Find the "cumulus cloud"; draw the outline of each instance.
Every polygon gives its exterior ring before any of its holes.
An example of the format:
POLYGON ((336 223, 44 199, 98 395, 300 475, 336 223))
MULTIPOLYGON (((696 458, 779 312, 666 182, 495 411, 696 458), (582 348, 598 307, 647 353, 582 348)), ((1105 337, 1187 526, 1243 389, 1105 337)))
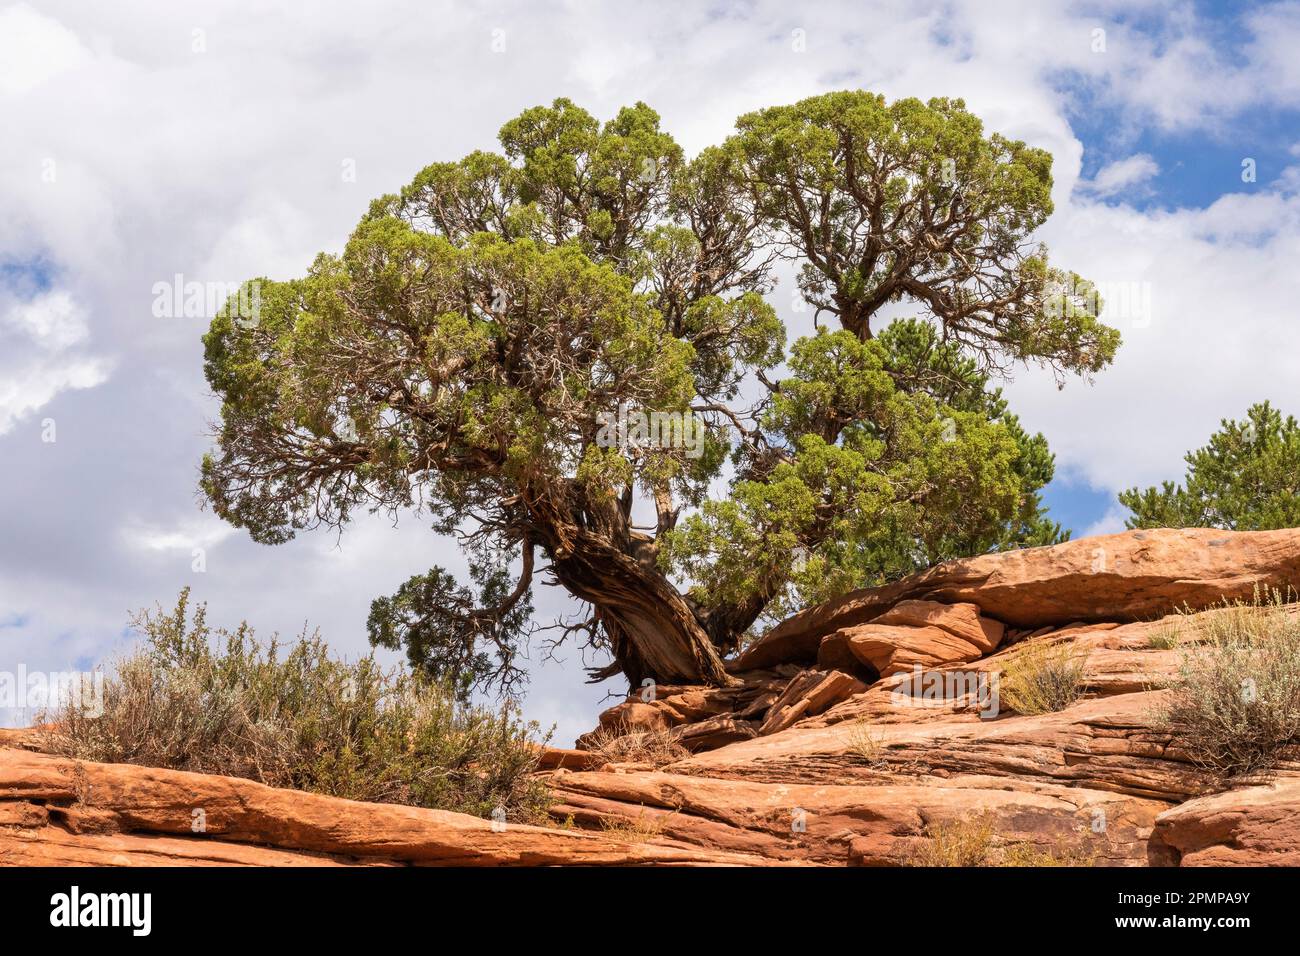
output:
POLYGON ((93 388, 107 379, 109 366, 106 360, 80 353, 77 349, 89 336, 84 312, 67 292, 56 291, 0 307, 0 436, 11 430, 19 420, 45 406, 64 390, 93 388))
POLYGON ((124 526, 122 530, 123 537, 129 547, 140 551, 153 552, 180 551, 190 554, 197 550, 203 551, 218 544, 235 532, 234 528, 211 517, 200 517, 184 520, 173 526, 163 527, 144 521, 135 521, 124 526))
POLYGON ((74 70, 86 61, 85 51, 74 33, 57 21, 41 15, 25 3, 0 10, 0 95, 23 93, 63 73, 74 70))
POLYGON ((1128 511, 1120 506, 1116 505, 1107 509, 1103 516, 1087 527, 1079 537, 1091 537, 1118 533, 1125 530, 1125 520, 1129 515, 1128 511))
POLYGON ((1159 166, 1151 156, 1146 154, 1138 154, 1110 163, 1102 167, 1091 180, 1081 184, 1086 191, 1101 197, 1109 197, 1130 188, 1146 182, 1159 172, 1159 166))

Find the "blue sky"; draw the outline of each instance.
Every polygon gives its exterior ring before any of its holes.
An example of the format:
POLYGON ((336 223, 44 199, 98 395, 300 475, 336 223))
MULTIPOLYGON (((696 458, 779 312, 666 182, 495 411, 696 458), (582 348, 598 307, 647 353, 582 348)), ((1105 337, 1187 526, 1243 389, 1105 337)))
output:
MULTIPOLYGON (((0 3, 0 433, 0 669, 61 669, 107 659, 130 644, 126 615, 191 585, 219 624, 247 618, 263 632, 295 633, 308 621, 344 654, 364 654, 368 602, 433 564, 464 565, 420 520, 359 520, 340 537, 311 534, 275 549, 257 545, 198 507, 194 479, 215 405, 201 377, 202 317, 154 317, 152 287, 178 274, 207 283, 301 274, 319 250, 337 250, 372 198, 398 188, 427 163, 494 146, 496 128, 522 109, 564 94, 605 118, 627 102, 648 101, 689 153, 726 136, 738 114, 834 88, 863 87, 894 97, 962 96, 988 127, 1053 152, 1056 212, 1041 231, 1055 261, 1095 281, 1144 289, 1151 309, 1109 317, 1125 338, 1115 364, 1088 383, 1021 369, 1005 391, 1025 427, 1044 432, 1057 456, 1057 476, 1046 496, 1055 518, 1080 535, 1121 529, 1116 491, 1182 476, 1182 454, 1203 442, 1219 421, 1266 397, 1288 412, 1300 412, 1300 122, 1300 3, 1232 6, 1167 2, 865 2, 689 4, 511 3, 449 5, 383 0, 364 6, 328 0, 301 14, 246 0, 220 0, 196 9, 155 0, 124 4, 0 3), (1242 159, 1256 160, 1257 182, 1241 182, 1242 159)), ((567 739, 589 727, 608 687, 587 687, 573 652, 565 663, 534 663, 525 710, 567 739)), ((783 287, 773 295, 797 335, 804 330, 783 287)), ((542 612, 565 609, 554 589, 541 589, 542 612)))
MULTIPOLYGON (((1103 201, 1153 215, 1185 209, 1205 209, 1224 197, 1273 191, 1295 165, 1300 144, 1300 114, 1295 101, 1269 102, 1265 94, 1238 104, 1238 109, 1209 111, 1197 122, 1164 123, 1133 112, 1122 102, 1116 102, 1112 92, 1077 70, 1065 69, 1052 80, 1068 101, 1063 113, 1083 149, 1080 172, 1084 187, 1137 156, 1150 161, 1131 180, 1105 192, 1103 201), (1254 178, 1244 176, 1244 160, 1250 160, 1254 178)), ((1213 63, 1241 72, 1252 68, 1254 36, 1250 28, 1251 18, 1270 11, 1288 10, 1293 21, 1295 11, 1287 5, 1208 3, 1183 5, 1181 15, 1196 19, 1198 36, 1212 52, 1213 63)), ((1053 518, 1078 536, 1093 528, 1118 529, 1115 493, 1095 486, 1067 465, 1043 493, 1053 518)), ((1169 31, 1163 18, 1178 6, 1161 4, 1114 15, 1113 22, 1139 29, 1151 37, 1153 50, 1166 52, 1182 31, 1169 31)), ((1222 409, 1223 417, 1244 417, 1246 404, 1222 409)), ((1178 480, 1182 475, 1181 461, 1170 468, 1167 478, 1178 480)), ((1262 388, 1257 399, 1270 397, 1262 388)))

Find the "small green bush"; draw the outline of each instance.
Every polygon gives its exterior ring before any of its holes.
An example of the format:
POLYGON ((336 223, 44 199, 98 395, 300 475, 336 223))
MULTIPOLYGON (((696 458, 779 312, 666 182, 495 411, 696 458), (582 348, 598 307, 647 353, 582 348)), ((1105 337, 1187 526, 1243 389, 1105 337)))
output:
POLYGON ((233 631, 208 629, 205 605, 197 605, 188 626, 189 590, 184 590, 173 612, 143 612, 131 620, 146 642, 119 661, 104 683, 103 714, 95 717, 69 706, 51 715, 55 749, 71 757, 243 777, 264 783, 364 801, 408 804, 488 816, 500 805, 512 820, 542 822, 548 801, 546 787, 532 776, 539 758, 537 724, 522 722, 512 704, 497 710, 458 705, 449 690, 397 668, 385 669, 369 655, 352 664, 331 658, 318 634, 304 634, 288 647, 258 644, 246 622, 233 631))
POLYGON ((1165 624, 1154 629, 1148 637, 1147 643, 1148 649, 1159 650, 1168 650, 1178 646, 1178 624, 1165 624))
POLYGON ((1171 682, 1169 703, 1157 716, 1159 724, 1171 733, 1172 741, 1198 766, 1226 778, 1270 770, 1286 748, 1300 740, 1300 619, 1277 592, 1230 605, 1211 614, 1200 615, 1197 623, 1205 641, 1184 653, 1176 678, 1171 682))
POLYGON ((1004 667, 999 682, 1000 700, 1019 715, 1036 715, 1063 710, 1078 699, 1082 691, 1082 679, 1086 662, 1084 654, 1066 641, 1058 644, 1030 643, 1013 656, 1004 667))

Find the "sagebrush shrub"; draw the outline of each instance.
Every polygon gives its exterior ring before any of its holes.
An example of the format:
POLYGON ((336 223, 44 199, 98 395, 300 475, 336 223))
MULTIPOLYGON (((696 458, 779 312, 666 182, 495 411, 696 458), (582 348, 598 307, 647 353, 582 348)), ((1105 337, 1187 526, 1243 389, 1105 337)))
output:
POLYGON ((1199 766, 1224 778, 1270 770, 1286 748, 1300 740, 1300 619, 1276 592, 1226 606, 1213 614, 1199 615, 1196 624, 1202 641, 1184 653, 1176 678, 1171 682, 1169 703, 1157 714, 1159 724, 1172 734, 1172 742, 1199 766))
POLYGON ((246 622, 233 631, 208 628, 204 604, 189 612, 189 589, 184 590, 172 612, 142 612, 131 620, 145 642, 121 659, 104 681, 103 715, 94 717, 73 706, 52 713, 54 748, 72 757, 243 777, 268 784, 360 800, 446 809, 486 816, 500 805, 512 819, 541 821, 549 798, 543 784, 531 776, 546 738, 535 723, 524 723, 511 703, 495 710, 458 704, 448 689, 398 668, 384 668, 370 655, 351 664, 331 657, 319 634, 304 634, 288 645, 259 643, 246 622))

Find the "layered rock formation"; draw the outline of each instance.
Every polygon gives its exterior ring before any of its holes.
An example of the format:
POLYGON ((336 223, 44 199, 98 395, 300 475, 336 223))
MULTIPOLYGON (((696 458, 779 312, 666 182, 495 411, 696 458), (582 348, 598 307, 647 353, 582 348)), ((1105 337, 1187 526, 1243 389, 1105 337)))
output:
MULTIPOLYGON (((1156 725, 1163 684, 1177 669, 1181 651, 1150 638, 1173 633, 1171 615, 1252 597, 1257 588, 1293 588, 1300 579, 1300 532, 1159 531, 1139 531, 948 563, 888 587, 864 590, 794 616, 754 644, 728 667, 743 683, 723 690, 665 687, 609 709, 601 726, 667 732, 698 752, 666 766, 616 764, 583 771, 557 770, 551 780, 561 800, 554 811, 588 826, 632 812, 654 814, 667 834, 693 844, 780 859, 845 864, 894 865, 924 860, 927 841, 953 821, 986 820, 995 851, 1008 848, 1036 861, 1133 865, 1295 863, 1300 827, 1287 821, 1300 792, 1300 768, 1284 764, 1271 786, 1211 794, 1219 784, 1195 768, 1156 725), (1082 699, 1060 712, 1031 716, 988 712, 979 677, 999 671, 1027 645, 1069 644, 1083 660, 1082 699), (726 720, 733 738, 719 746, 691 747, 695 727, 726 720), (943 682, 943 694, 925 695, 925 683, 943 682)), ((1196 630, 1198 617, 1177 617, 1183 633, 1196 630)))
POLYGON ((1054 546, 986 555, 945 563, 886 587, 862 590, 792 616, 752 646, 729 668, 738 672, 795 660, 814 661, 821 639, 833 631, 874 620, 906 599, 919 598, 949 604, 969 601, 989 617, 1019 630, 1058 627, 1074 622, 1120 622, 1152 619, 1184 607, 1204 608, 1225 599, 1248 599, 1257 586, 1285 588, 1300 580, 1300 535, 1295 531, 1227 532, 1210 529, 1158 529, 1081 539, 1054 546))
POLYGON ((543 753, 557 828, 507 826, 452 813, 365 804, 268 788, 248 781, 142 768, 82 763, 32 752, 40 743, 30 735, 0 735, 0 863, 355 864, 762 864, 897 865, 931 862, 945 828, 977 822, 987 835, 989 860, 1133 866, 1300 864, 1300 767, 1284 763, 1268 783, 1228 790, 1195 767, 1156 722, 1166 680, 1176 672, 1183 648, 1169 646, 1175 609, 1183 643, 1223 599, 1249 598, 1257 587, 1292 587, 1300 581, 1300 532, 1234 533, 1196 530, 1133 532, 945 564, 885 588, 861 591, 795 616, 758 641, 729 666, 738 683, 725 688, 661 686, 642 689, 600 716, 600 728, 572 750, 543 753), (1082 663, 1081 698, 1059 712, 1023 716, 998 705, 990 678, 1020 654, 1046 646, 1068 646, 1082 663), (640 734, 680 745, 637 756, 606 759, 600 744, 617 734, 640 734), (194 810, 203 810, 204 831, 194 831, 194 810))
POLYGON ((0 864, 122 866, 159 865, 461 865, 751 865, 765 861, 760 858, 660 840, 653 844, 575 830, 493 823, 473 816, 387 804, 370 804, 269 787, 244 779, 131 766, 76 761, 13 747, 0 748, 0 864))

